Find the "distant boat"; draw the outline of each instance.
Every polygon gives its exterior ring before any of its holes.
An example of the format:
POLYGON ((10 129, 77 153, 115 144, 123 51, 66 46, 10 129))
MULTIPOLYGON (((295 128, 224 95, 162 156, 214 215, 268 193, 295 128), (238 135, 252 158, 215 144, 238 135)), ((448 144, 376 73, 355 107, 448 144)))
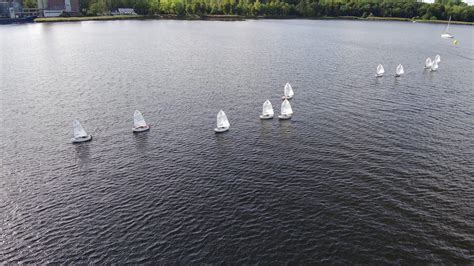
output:
POLYGON ((396 72, 395 77, 400 77, 403 73, 404 75, 404 70, 402 65, 400 64, 399 64, 396 69, 396 72))
POLYGON ((291 118, 293 113, 290 103, 286 98, 282 103, 281 106, 281 113, 278 117, 278 118, 283 120, 291 118))
POLYGON ((436 61, 438 63, 441 61, 439 53, 437 56, 436 54, 434 61, 436 61))
POLYGON ((74 138, 71 139, 72 143, 76 143, 85 142, 92 140, 92 135, 87 134, 87 133, 83 128, 78 120, 75 120, 73 123, 73 128, 74 138))
POLYGON ((262 111, 262 115, 260 115, 260 118, 263 119, 269 119, 273 118, 274 114, 273 108, 271 102, 268 100, 266 100, 263 104, 262 111))
POLYGON ((451 19, 451 15, 449 18, 448 24, 445 30, 441 35, 441 37, 446 39, 449 38, 453 38, 454 36, 449 34, 449 28, 451 19))
POLYGON ((423 68, 427 69, 430 69, 433 63, 433 62, 429 56, 425 61, 425 67, 423 68))
POLYGON ((134 118, 134 126, 132 129, 133 132, 141 132, 146 131, 150 129, 149 125, 147 125, 141 112, 137 110, 135 110, 133 118, 134 118))
POLYGON ((294 92, 290 84, 288 83, 287 82, 284 88, 284 96, 281 98, 286 99, 292 99, 294 95, 294 92))
POLYGON ((18 18, 0 18, 0 25, 5 24, 12 24, 29 23, 34 23, 34 19, 38 18, 36 17, 38 16, 26 16, 28 17, 18 18))
POLYGON ((224 132, 228 130, 230 126, 230 124, 226 115, 223 110, 220 110, 217 115, 217 126, 214 130, 218 133, 224 132))
POLYGON ((431 66, 430 69, 430 71, 434 72, 432 71, 437 71, 438 69, 438 61, 434 60, 434 61, 431 66))
POLYGON ((383 66, 380 64, 377 66, 377 72, 376 77, 382 77, 385 71, 384 70, 383 66))

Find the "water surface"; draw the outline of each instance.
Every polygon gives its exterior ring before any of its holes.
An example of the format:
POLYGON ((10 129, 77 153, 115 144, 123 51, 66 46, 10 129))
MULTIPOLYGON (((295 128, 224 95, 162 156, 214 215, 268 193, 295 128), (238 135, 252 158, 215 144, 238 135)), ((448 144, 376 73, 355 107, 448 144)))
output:
POLYGON ((382 264, 443 263, 472 264, 474 245, 474 72, 473 27, 451 25, 459 46, 439 37, 445 26, 418 23, 297 20, 251 20, 238 22, 182 21, 119 21, 0 26, 2 175, 0 183, 0 263, 142 263, 146 262, 189 263, 359 263, 382 264), (289 121, 260 121, 261 104, 269 98, 278 114, 284 85, 288 80, 294 86, 295 98, 291 101, 295 116, 289 121), (70 144, 73 119, 79 119, 86 130, 94 136, 93 142, 77 145, 70 144), (144 134, 131 134, 134 109, 141 110, 152 129, 144 134), (230 119, 231 128, 226 134, 214 135, 215 116, 222 108, 230 119), (422 70, 425 58, 441 54, 439 71, 432 73, 422 70), (397 80, 392 76, 398 63, 404 64, 406 74, 397 80), (378 63, 385 65, 386 76, 375 79, 375 70, 378 63))

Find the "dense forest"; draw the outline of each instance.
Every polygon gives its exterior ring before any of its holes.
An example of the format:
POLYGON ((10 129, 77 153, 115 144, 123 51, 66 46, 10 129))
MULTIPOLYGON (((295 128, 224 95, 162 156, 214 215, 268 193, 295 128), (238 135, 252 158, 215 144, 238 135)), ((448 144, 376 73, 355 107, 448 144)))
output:
POLYGON ((469 6, 459 0, 437 0, 432 4, 425 3, 414 0, 80 0, 81 10, 88 15, 105 14, 120 7, 133 7, 138 14, 146 15, 163 14, 182 16, 227 15, 237 15, 249 17, 259 16, 278 17, 294 16, 299 17, 336 17, 345 16, 368 17, 393 17, 438 20, 446 20, 451 16, 453 20, 474 22, 474 6, 469 6))

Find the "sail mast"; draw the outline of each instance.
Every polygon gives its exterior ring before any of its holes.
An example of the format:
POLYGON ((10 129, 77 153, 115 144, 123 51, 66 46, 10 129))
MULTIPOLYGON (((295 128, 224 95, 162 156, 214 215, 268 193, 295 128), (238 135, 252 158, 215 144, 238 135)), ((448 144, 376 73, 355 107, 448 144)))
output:
POLYGON ((451 17, 450 15, 448 22, 447 28, 446 29, 446 33, 450 32, 449 31, 449 29, 451 18, 451 17))

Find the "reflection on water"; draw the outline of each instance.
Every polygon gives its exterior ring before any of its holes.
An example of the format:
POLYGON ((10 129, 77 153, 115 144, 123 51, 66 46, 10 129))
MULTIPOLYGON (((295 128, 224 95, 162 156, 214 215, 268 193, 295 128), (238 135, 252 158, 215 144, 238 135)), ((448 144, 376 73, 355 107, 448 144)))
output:
POLYGON ((150 130, 143 132, 137 133, 133 133, 136 147, 138 152, 142 153, 146 151, 149 143, 148 142, 148 134, 151 129, 150 130))
POLYGON ((226 151, 229 146, 231 141, 230 134, 229 130, 233 130, 231 127, 228 131, 219 133, 213 133, 215 134, 216 146, 218 151, 226 151))
POLYGON ((294 118, 290 119, 283 120, 279 119, 279 130, 282 136, 287 137, 291 134, 292 128, 292 121, 290 121, 294 118))
POLYGON ((81 167, 85 166, 90 163, 91 158, 90 155, 90 148, 91 142, 85 142, 83 143, 79 143, 73 144, 75 149, 76 159, 76 163, 77 161, 80 167, 81 167))
POLYGON ((260 134, 262 138, 262 139, 266 140, 270 139, 273 133, 272 132, 273 124, 275 119, 279 119, 275 117, 272 119, 260 119, 260 134))

